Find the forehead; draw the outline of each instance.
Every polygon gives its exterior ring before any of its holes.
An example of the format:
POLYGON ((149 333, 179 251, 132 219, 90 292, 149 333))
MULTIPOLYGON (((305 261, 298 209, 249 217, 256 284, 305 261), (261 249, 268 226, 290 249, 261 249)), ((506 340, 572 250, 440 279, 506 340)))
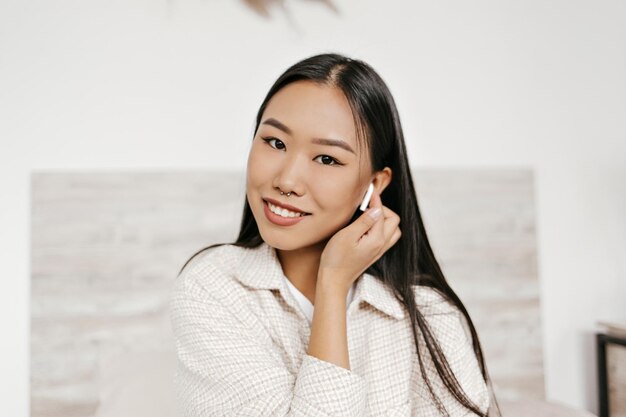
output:
POLYGON ((351 109, 348 101, 344 94, 339 88, 320 85, 311 81, 297 81, 287 85, 277 92, 269 101, 264 111, 261 122, 271 117, 275 118, 292 130, 294 137, 307 140, 314 137, 339 139, 347 142, 353 149, 357 150, 356 129, 351 109))

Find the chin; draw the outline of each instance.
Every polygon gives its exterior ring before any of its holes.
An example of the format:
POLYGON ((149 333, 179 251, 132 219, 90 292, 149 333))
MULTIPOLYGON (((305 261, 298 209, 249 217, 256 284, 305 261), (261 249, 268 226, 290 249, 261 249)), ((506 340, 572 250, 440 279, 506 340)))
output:
POLYGON ((286 229, 282 231, 272 230, 268 230, 263 228, 259 228, 259 232, 263 241, 267 243, 270 246, 283 251, 291 251, 313 246, 322 244, 323 246, 330 238, 322 235, 312 236, 307 239, 302 236, 307 234, 300 231, 286 229))
POLYGON ((292 239, 290 235, 289 237, 289 232, 285 233, 277 233, 273 231, 264 231, 260 229, 259 230, 262 240, 270 246, 279 250, 288 251, 299 249, 304 247, 309 245, 301 239, 295 236, 292 239))

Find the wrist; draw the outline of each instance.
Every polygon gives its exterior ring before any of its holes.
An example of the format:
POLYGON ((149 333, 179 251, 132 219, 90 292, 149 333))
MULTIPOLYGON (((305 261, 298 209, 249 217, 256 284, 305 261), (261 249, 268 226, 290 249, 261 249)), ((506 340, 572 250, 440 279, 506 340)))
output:
POLYGON ((316 285, 316 298, 319 294, 324 297, 338 297, 344 301, 349 291, 350 285, 348 285, 348 279, 343 275, 335 271, 326 271, 317 275, 318 277, 316 285))

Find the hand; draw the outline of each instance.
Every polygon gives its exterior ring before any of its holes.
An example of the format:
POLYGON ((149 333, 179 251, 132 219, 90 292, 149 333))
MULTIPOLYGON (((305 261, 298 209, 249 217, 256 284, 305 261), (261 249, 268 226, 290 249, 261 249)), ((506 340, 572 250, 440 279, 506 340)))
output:
POLYGON ((388 208, 383 206, 379 195, 375 189, 371 197, 370 208, 352 223, 337 232, 328 242, 322 252, 318 274, 318 285, 322 280, 324 285, 332 285, 347 293, 355 280, 399 240, 401 233, 399 226, 400 220, 398 215, 388 208), (369 214, 377 207, 381 209, 382 214, 375 220, 369 214))

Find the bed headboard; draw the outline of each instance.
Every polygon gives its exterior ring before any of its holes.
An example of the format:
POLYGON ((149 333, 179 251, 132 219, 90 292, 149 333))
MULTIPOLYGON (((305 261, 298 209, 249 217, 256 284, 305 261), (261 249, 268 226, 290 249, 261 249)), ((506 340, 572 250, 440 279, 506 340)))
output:
MULTIPOLYGON (((174 367, 173 345, 166 307, 168 291, 183 263, 200 248, 216 242, 231 242, 237 236, 245 195, 245 176, 239 172, 36 172, 32 174, 31 415, 35 417, 100 416, 172 416, 171 378, 174 367)), ((433 249, 448 280, 464 302, 477 328, 498 399, 544 399, 539 287, 538 283, 532 170, 521 169, 413 169, 419 204, 433 249)))

